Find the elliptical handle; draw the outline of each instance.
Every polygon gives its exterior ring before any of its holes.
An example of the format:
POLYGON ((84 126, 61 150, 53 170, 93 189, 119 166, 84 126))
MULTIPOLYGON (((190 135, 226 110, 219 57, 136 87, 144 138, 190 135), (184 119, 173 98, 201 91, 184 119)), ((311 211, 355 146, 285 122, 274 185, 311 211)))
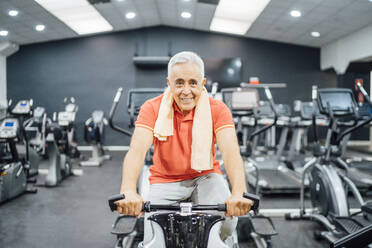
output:
POLYGON ((125 199, 125 198, 124 194, 115 194, 117 195, 110 196, 108 200, 109 208, 110 206, 111 211, 113 211, 117 210, 117 205, 114 203, 117 201, 125 199))
POLYGON ((131 132, 124 129, 114 124, 113 120, 115 112, 121 96, 122 94, 123 89, 120 87, 117 91, 114 98, 111 109, 109 115, 109 125, 112 129, 128 136, 132 136, 132 134, 131 132))
POLYGON ((117 91, 115 97, 114 98, 114 102, 117 103, 118 103, 121 97, 123 89, 122 88, 121 86, 117 91))
POLYGON ((259 206, 260 201, 260 197, 259 196, 254 194, 248 193, 244 192, 246 193, 243 193, 243 197, 245 198, 253 201, 253 205, 251 206, 251 210, 252 210, 256 213, 257 213, 259 206))

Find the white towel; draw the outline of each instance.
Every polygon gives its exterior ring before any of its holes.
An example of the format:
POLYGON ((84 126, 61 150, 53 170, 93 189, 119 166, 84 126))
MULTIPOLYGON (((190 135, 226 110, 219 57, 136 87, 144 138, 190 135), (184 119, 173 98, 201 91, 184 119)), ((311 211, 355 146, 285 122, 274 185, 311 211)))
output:
MULTIPOLYGON (((191 168, 199 172, 212 169, 213 167, 213 155, 212 148, 213 132, 211 110, 207 91, 204 86, 196 107, 193 122, 192 135, 191 158, 191 168)), ((165 91, 161 103, 157 119, 155 123, 154 132, 154 136, 161 141, 166 141, 167 136, 173 136, 173 122, 174 114, 173 103, 174 99, 169 87, 165 91)))

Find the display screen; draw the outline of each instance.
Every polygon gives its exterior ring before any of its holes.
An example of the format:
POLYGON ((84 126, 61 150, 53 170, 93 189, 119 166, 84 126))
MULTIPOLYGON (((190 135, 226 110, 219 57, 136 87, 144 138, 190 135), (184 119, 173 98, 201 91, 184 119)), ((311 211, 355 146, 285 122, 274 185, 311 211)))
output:
MULTIPOLYGON (((205 69, 205 75, 207 79, 207 83, 210 82, 218 82, 219 84, 218 89, 226 88, 231 87, 239 87, 242 80, 242 65, 243 67, 242 59, 238 57, 234 58, 210 59, 204 59, 205 69)), ((209 87, 212 85, 206 85, 208 91, 210 91, 209 87)))
POLYGON ((13 127, 14 126, 14 122, 5 122, 5 127, 13 127))
POLYGON ((320 100, 321 100, 322 108, 326 110, 327 108, 327 104, 328 102, 330 106, 333 111, 345 111, 349 112, 352 111, 353 107, 353 102, 352 95, 348 92, 319 92, 320 100))
POLYGON ((232 93, 232 98, 231 107, 234 109, 251 109, 258 106, 258 95, 257 91, 236 91, 232 93))
POLYGON ((22 103, 19 105, 23 107, 27 106, 27 103, 22 103))

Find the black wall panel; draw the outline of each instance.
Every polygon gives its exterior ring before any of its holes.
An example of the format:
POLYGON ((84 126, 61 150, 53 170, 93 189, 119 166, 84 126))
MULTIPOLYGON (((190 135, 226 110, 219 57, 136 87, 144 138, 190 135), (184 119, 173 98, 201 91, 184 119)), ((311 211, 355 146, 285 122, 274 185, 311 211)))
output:
MULTIPOLYGON (((156 27, 136 30, 65 40, 21 46, 20 51, 8 58, 8 97, 17 100, 25 98, 33 98, 36 105, 46 106, 50 114, 61 109, 63 105, 62 101, 65 96, 74 96, 79 106, 78 121, 79 143, 83 144, 82 135, 82 125, 94 109, 102 109, 108 114, 115 91, 119 87, 124 87, 125 91, 134 87, 161 87, 166 86, 166 68, 149 69, 137 68, 133 64, 132 59, 138 43, 138 56, 168 56, 168 42, 172 44, 172 54, 184 50, 196 51, 202 58, 220 58, 241 57, 243 61, 243 80, 248 81, 251 76, 258 76, 262 83, 280 82, 289 84, 287 89, 273 90, 275 102, 291 104, 295 99, 310 100, 311 94, 311 86, 316 83, 321 87, 337 87, 337 78, 334 72, 320 72, 320 50, 316 48, 305 47, 205 32, 166 27, 156 27)), ((106 145, 129 145, 129 139, 115 133, 107 128, 106 139, 106 145)), ((123 95, 121 107, 118 111, 118 120, 123 125, 127 125, 129 119, 126 113, 126 97, 123 95)))

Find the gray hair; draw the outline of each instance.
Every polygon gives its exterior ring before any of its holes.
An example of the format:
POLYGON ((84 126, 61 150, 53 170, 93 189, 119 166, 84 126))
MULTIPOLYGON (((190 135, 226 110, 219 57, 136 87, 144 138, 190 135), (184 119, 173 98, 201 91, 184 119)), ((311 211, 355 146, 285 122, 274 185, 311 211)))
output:
POLYGON ((204 77, 204 63, 200 57, 200 56, 193 52, 188 51, 184 51, 176 54, 171 58, 168 64, 168 76, 170 79, 172 67, 176 64, 190 62, 188 63, 193 63, 197 64, 200 70, 201 74, 201 79, 205 78, 204 77))

